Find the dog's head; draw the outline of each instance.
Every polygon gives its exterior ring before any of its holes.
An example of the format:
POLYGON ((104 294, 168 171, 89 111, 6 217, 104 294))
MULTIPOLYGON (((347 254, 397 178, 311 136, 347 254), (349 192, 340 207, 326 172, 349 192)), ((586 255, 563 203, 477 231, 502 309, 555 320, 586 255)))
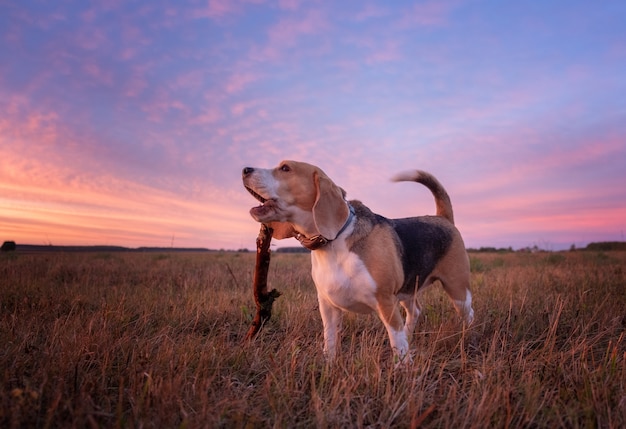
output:
POLYGON ((329 239, 334 239, 340 231, 349 212, 345 199, 345 191, 334 183, 320 168, 307 163, 292 161, 283 161, 275 169, 267 169, 244 167, 242 174, 244 187, 262 204, 251 209, 250 214, 256 221, 266 224, 274 229, 274 237, 279 239, 292 237, 299 233, 309 236, 320 234, 329 239))

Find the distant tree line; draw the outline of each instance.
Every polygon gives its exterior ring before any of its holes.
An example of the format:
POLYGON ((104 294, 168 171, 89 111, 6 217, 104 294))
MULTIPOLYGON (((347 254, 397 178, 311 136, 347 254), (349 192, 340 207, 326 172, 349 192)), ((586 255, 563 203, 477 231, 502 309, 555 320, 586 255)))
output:
MULTIPOLYGON (((619 242, 593 242, 588 244, 585 248, 577 249, 574 244, 568 249, 571 251, 581 250, 584 251, 626 251, 626 242, 619 242)), ((468 252, 477 253, 501 253, 516 252, 510 247, 506 248, 486 247, 480 247, 479 249, 471 248, 466 249, 468 252)), ((516 251, 518 252, 525 252, 532 253, 546 251, 548 251, 535 245, 534 246, 521 248, 516 251)))
POLYGON ((121 246, 93 245, 95 246, 69 246, 16 244, 14 241, 6 241, 2 244, 1 251, 36 252, 36 253, 43 252, 147 252, 211 252, 211 250, 204 248, 182 248, 160 247, 149 247, 129 248, 121 246))
POLYGON ((511 252, 515 251, 510 247, 506 248, 486 247, 481 247, 478 249, 472 248, 468 248, 467 251, 473 253, 505 253, 511 252))
POLYGON ((0 249, 0 250, 4 252, 9 251, 15 251, 17 246, 16 245, 15 241, 5 241, 2 245, 0 249))
MULTIPOLYGON (((65 246, 43 245, 19 245, 14 241, 4 241, 0 250, 4 252, 22 251, 29 252, 45 252, 54 251, 77 252, 116 252, 120 251, 129 252, 214 252, 219 251, 206 248, 184 248, 162 247, 148 247, 130 248, 119 246, 65 246)), ((584 248, 580 249, 576 249, 575 245, 570 246, 570 251, 580 250, 587 251, 626 251, 626 242, 612 241, 614 242, 594 242, 590 243, 584 248)), ((473 253, 504 253, 515 252, 512 247, 503 248, 489 247, 481 247, 477 249, 468 247, 467 251, 473 253)), ((296 247, 284 247, 275 249, 274 252, 279 253, 310 253, 309 249, 298 246, 296 247)), ((535 252, 544 251, 536 245, 529 247, 521 248, 516 252, 535 252)), ((247 248, 242 248, 233 252, 245 253, 250 251, 247 248)), ((219 252, 229 252, 228 250, 220 249, 219 252)))
POLYGON ((613 242, 602 242, 592 243, 588 244, 584 250, 599 251, 626 251, 626 242, 619 242, 615 241, 613 242))

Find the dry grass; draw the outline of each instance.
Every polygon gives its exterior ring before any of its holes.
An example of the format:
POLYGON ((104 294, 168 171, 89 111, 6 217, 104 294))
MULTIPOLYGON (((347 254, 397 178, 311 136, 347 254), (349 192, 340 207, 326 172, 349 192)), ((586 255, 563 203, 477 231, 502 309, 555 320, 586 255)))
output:
POLYGON ((270 285, 285 293, 275 304, 273 319, 252 344, 241 343, 254 313, 251 286, 254 254, 84 254, 0 255, 0 427, 334 427, 520 427, 626 427, 626 253, 571 253, 557 254, 472 254, 476 324, 464 332, 444 294, 435 286, 421 295, 424 312, 413 339, 414 363, 408 368, 395 370, 384 328, 375 316, 346 315, 342 354, 334 366, 325 365, 321 352, 321 325, 307 255, 274 254, 269 275, 270 285))

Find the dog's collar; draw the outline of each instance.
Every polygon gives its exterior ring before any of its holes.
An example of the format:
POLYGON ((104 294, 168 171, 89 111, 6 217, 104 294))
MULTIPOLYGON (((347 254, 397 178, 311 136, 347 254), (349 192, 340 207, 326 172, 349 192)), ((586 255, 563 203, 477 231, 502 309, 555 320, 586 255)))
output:
POLYGON ((349 210, 349 215, 347 219, 342 227, 337 234, 335 238, 329 239, 325 237, 321 234, 316 235, 312 237, 307 237, 302 234, 298 233, 296 234, 295 238, 300 242, 302 246, 312 251, 316 250, 324 246, 337 238, 349 225, 352 221, 355 216, 355 211, 351 204, 347 203, 349 210))

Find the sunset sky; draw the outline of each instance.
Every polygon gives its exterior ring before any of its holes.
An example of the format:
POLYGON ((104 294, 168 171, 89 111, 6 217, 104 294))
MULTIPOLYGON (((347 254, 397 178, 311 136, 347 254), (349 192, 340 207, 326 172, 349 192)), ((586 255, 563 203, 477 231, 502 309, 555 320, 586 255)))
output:
MULTIPOLYGON (((272 167, 285 158, 318 164, 353 199, 360 199, 376 212, 392 218, 435 213, 433 198, 420 184, 390 182, 396 172, 418 168, 432 172, 445 185, 452 199, 457 223, 468 247, 539 247, 554 251, 597 241, 623 241, 626 228, 626 1, 461 1, 309 1, 287 0, 143 1, 24 0, 0 3, 0 241, 13 240, 20 244, 159 246, 253 249, 258 226, 247 212, 257 203, 240 184, 243 166, 272 167)), ((299 243, 291 238, 275 244, 293 246, 299 243)))

